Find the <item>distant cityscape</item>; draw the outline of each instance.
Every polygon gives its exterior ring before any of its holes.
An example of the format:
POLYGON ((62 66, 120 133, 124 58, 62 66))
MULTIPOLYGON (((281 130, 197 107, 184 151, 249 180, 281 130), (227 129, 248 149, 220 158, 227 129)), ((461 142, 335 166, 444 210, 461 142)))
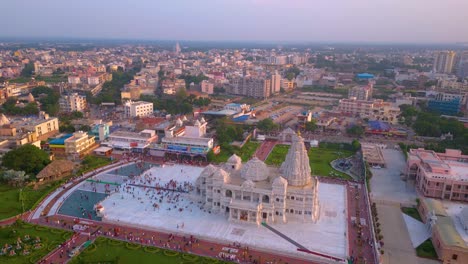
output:
POLYGON ((0 224, 18 229, 18 238, 0 236, 2 262, 29 257, 35 263, 70 263, 114 261, 133 255, 156 261, 173 256, 174 263, 215 263, 219 261, 245 263, 468 263, 468 46, 462 43, 429 45, 397 44, 243 43, 239 42, 68 40, 46 41, 17 39, 0 42, 0 152, 2 156, 0 196, 19 197, 0 205, 0 224), (112 253, 105 259, 102 252, 118 249, 126 253, 112 253))

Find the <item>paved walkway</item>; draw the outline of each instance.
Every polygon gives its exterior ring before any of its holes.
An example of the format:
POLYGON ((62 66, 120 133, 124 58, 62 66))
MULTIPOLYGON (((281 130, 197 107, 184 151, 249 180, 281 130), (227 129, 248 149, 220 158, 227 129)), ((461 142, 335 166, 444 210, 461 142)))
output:
POLYGON ((383 239, 385 243, 383 247, 384 251, 382 258, 384 264, 404 263, 407 264, 418 264, 419 262, 412 244, 399 206, 397 205, 383 205, 377 204, 378 217, 381 224, 383 239))
POLYGON ((370 215, 367 204, 365 192, 367 191, 363 184, 359 183, 348 182, 347 187, 348 219, 348 231, 349 251, 349 255, 355 259, 355 263, 377 263, 374 252, 374 245, 375 245, 372 234, 370 215))
POLYGON ((262 143, 258 148, 255 154, 255 156, 259 159, 263 161, 265 161, 270 153, 274 147, 274 146, 279 142, 270 140, 266 140, 262 142, 262 143))
MULTIPOLYGON (((191 236, 180 236, 154 230, 147 230, 135 227, 131 227, 87 220, 83 220, 92 225, 90 232, 92 233, 100 228, 96 235, 92 235, 89 239, 93 239, 97 236, 101 236, 140 244, 172 249, 209 257, 217 258, 225 247, 235 248, 239 251, 236 255, 240 263, 269 263, 284 264, 288 263, 301 264, 314 264, 323 263, 286 256, 273 253, 260 251, 238 245, 227 244, 210 241, 195 239, 191 246, 186 245, 191 236), (118 230, 117 235, 115 230, 118 230)), ((75 219, 67 216, 59 215, 55 215, 47 219, 43 218, 37 219, 33 223, 47 226, 65 228, 72 228, 75 219)), ((47 258, 47 263, 64 263, 66 258, 63 254, 61 259, 59 250, 57 262, 57 249, 52 256, 47 258)), ((85 237, 83 242, 89 238, 85 237)), ((79 245, 78 241, 74 244, 79 245)))

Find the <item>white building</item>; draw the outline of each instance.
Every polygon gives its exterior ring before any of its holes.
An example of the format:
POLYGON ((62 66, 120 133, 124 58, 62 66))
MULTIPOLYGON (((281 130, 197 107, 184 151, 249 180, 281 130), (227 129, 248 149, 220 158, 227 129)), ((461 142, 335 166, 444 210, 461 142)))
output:
POLYGON ((92 152, 93 147, 98 147, 95 143, 95 138, 94 136, 90 136, 87 132, 79 131, 80 132, 75 132, 72 137, 67 138, 65 141, 65 150, 66 154, 76 159, 80 158, 88 153, 92 152))
POLYGON ((60 109, 61 111, 66 112, 72 112, 76 111, 83 112, 87 107, 87 105, 86 96, 83 96, 76 93, 72 93, 74 94, 66 95, 62 96, 59 101, 60 109))
POLYGON ((210 165, 205 168, 196 182, 196 193, 202 196, 206 210, 226 214, 230 221, 254 223, 258 225, 263 222, 268 223, 316 222, 320 214, 320 207, 318 199, 318 180, 312 176, 307 153, 303 138, 293 133, 291 147, 281 167, 269 167, 262 161, 255 157, 246 163, 242 165, 241 158, 235 155, 231 156, 226 163, 218 167, 210 165))
POLYGON ((106 141, 102 142, 102 146, 103 145, 116 149, 127 150, 142 150, 148 147, 153 142, 157 141, 156 131, 152 130, 146 129, 140 132, 118 131, 110 134, 106 141))
POLYGON ((81 82, 81 78, 78 76, 68 76, 68 83, 73 84, 80 84, 81 82))
POLYGON ((153 103, 141 101, 134 102, 132 101, 127 101, 124 106, 125 110, 125 115, 128 117, 140 117, 149 116, 153 114, 153 103))

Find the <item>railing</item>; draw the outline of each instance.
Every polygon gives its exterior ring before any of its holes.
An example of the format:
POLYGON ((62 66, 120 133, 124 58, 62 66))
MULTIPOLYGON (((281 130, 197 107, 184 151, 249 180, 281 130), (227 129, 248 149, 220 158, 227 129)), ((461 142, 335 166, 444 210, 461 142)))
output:
POLYGON ((369 224, 371 229, 371 233, 374 245, 373 249, 374 257, 377 264, 380 256, 380 254, 378 251, 379 245, 377 242, 373 219, 372 214, 371 203, 369 195, 369 190, 367 182, 367 169, 365 161, 363 157, 363 155, 361 155, 361 159, 363 164, 364 174, 364 184, 366 189, 365 193, 366 199, 369 214, 369 224))

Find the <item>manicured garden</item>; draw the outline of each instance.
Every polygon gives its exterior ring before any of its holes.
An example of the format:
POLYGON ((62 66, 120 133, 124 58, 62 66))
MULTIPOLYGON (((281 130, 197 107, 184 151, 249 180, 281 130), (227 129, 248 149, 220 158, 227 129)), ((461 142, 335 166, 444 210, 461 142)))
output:
POLYGON ((288 151, 290 147, 289 145, 283 145, 277 144, 279 145, 275 145, 271 152, 265 161, 266 164, 271 165, 280 166, 285 159, 288 151))
POLYGON ((143 246, 139 244, 130 243, 117 240, 113 240, 106 238, 100 237, 79 255, 70 261, 71 264, 88 263, 137 263, 139 264, 152 263, 177 264, 182 263, 198 263, 202 264, 221 263, 228 263, 220 260, 188 254, 178 252, 170 250, 153 247, 143 246))
POLYGON ((24 263, 36 263, 51 251, 71 237, 72 233, 67 231, 34 225, 19 221, 12 225, 4 227, 0 227, 0 263, 13 263, 17 264, 24 263))
POLYGON ((18 187, 13 187, 4 183, 0 183, 0 219, 4 219, 23 213, 23 204, 24 206, 24 211, 31 209, 42 199, 49 193, 56 189, 60 182, 56 182, 52 183, 41 185, 36 189, 31 186, 27 186, 22 188, 18 187))
MULTIPOLYGON (((339 158, 345 158, 353 155, 352 151, 344 149, 340 149, 319 147, 320 148, 311 148, 308 153, 312 172, 313 175, 323 176, 338 177, 345 179, 351 179, 351 177, 334 169, 330 165, 331 161, 335 160, 339 158)), ((271 165, 280 166, 285 159, 290 146, 288 145, 276 145, 266 160, 266 164, 271 165)))
POLYGON ((77 172, 76 174, 79 175, 93 170, 97 168, 105 166, 111 163, 112 162, 110 158, 93 156, 91 155, 87 155, 83 160, 80 168, 77 172))
POLYGON ((419 213, 416 208, 408 207, 402 207, 401 209, 403 213, 407 214, 408 215, 421 222, 422 222, 422 220, 419 213))
POLYGON ((416 252, 419 257, 435 259, 439 259, 438 258, 437 252, 436 252, 431 239, 428 239, 416 248, 416 252))
POLYGON ((214 163, 218 163, 225 162, 234 154, 238 155, 242 160, 244 162, 248 161, 253 155, 257 149, 260 145, 260 143, 259 142, 255 142, 249 141, 241 148, 231 146, 225 147, 221 147, 221 150, 219 154, 215 155, 211 153, 208 156, 209 161, 214 163))

